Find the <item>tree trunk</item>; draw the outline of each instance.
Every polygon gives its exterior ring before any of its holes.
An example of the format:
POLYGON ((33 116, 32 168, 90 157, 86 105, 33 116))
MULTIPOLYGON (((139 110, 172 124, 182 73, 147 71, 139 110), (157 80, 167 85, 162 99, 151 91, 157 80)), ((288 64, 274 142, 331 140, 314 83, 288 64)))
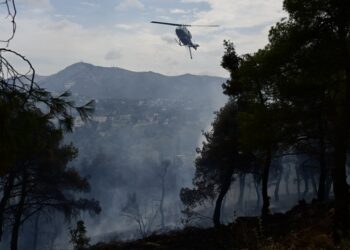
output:
POLYGON ((348 236, 349 226, 349 222, 348 195, 349 197, 348 186, 346 180, 346 167, 347 149, 349 129, 350 96, 350 53, 348 46, 346 20, 348 20, 346 2, 348 1, 339 2, 345 6, 339 6, 341 11, 339 20, 340 20, 338 33, 340 42, 340 47, 342 51, 342 59, 341 63, 345 71, 345 75, 344 88, 339 88, 344 90, 345 95, 343 97, 342 93, 339 93, 340 97, 336 112, 335 140, 334 143, 334 158, 335 164, 332 175, 333 179, 333 186, 335 201, 335 240, 338 241, 343 238, 348 236))
POLYGON ((166 189, 165 183, 167 172, 169 167, 170 166, 165 163, 164 164, 166 165, 163 165, 162 170, 163 172, 161 178, 162 183, 161 186, 161 197, 160 201, 159 210, 161 217, 161 228, 164 229, 165 227, 165 223, 164 206, 164 201, 166 189))
POLYGON ((309 175, 308 171, 310 170, 304 168, 307 168, 307 166, 304 166, 303 173, 303 177, 305 185, 303 195, 303 199, 306 199, 307 195, 309 192, 309 175))
POLYGON ((284 179, 285 183, 285 188, 287 196, 289 196, 290 192, 289 189, 289 179, 290 171, 291 171, 290 169, 291 167, 289 163, 287 166, 288 167, 287 171, 285 171, 284 179))
POLYGON ((11 250, 17 250, 18 248, 18 241, 19 231, 21 224, 21 218, 23 213, 26 195, 27 178, 27 174, 25 172, 23 175, 20 198, 15 210, 14 221, 12 229, 11 238, 11 250))
POLYGON ((345 80, 338 90, 339 94, 336 112, 334 152, 335 164, 332 175, 333 179, 333 185, 335 204, 335 241, 339 240, 343 237, 347 237, 349 228, 349 194, 348 185, 346 181, 346 161, 350 120, 349 122, 350 100, 350 67, 349 63, 350 57, 350 52, 348 44, 348 33, 349 27, 348 23, 349 18, 348 13, 348 1, 339 1, 339 6, 337 6, 340 11, 337 19, 338 25, 339 47, 341 51, 339 63, 341 63, 343 71, 345 69, 345 80), (338 233, 340 230, 341 234, 338 233))
POLYGON ((336 240, 340 240, 342 238, 347 236, 349 227, 348 201, 348 186, 346 182, 346 173, 345 169, 346 159, 346 144, 343 139, 338 137, 337 142, 335 148, 335 166, 333 170, 333 185, 335 201, 335 231, 338 235, 336 235, 336 240), (339 230, 341 231, 341 235, 339 235, 339 230))
POLYGON ((275 201, 278 202, 279 200, 279 192, 280 184, 282 177, 282 173, 283 175, 282 168, 278 176, 275 188, 274 195, 275 201))
POLYGON ((287 196, 289 196, 290 192, 289 189, 289 185, 288 181, 289 181, 288 178, 286 182, 285 180, 285 187, 287 196))
POLYGON ((1 198, 0 205, 0 241, 1 241, 3 233, 4 215, 7 203, 11 195, 11 192, 14 184, 15 176, 15 171, 12 170, 9 174, 9 176, 6 185, 4 186, 2 200, 1 198))
POLYGON ((222 202, 230 187, 233 173, 233 169, 230 169, 227 174, 224 178, 220 189, 220 192, 216 201, 213 217, 213 222, 215 227, 217 227, 221 225, 220 216, 221 212, 221 208, 222 202))
POLYGON ((318 193, 317 185, 316 180, 314 174, 311 174, 310 177, 313 190, 313 193, 314 197, 317 197, 318 193))
POLYGON ((19 217, 16 216, 14 224, 12 229, 11 240, 11 250, 17 250, 18 248, 18 239, 20 224, 21 215, 17 216, 19 217))
POLYGON ((332 187, 333 182, 332 177, 328 175, 326 179, 325 192, 325 200, 329 200, 332 187))
POLYGON ((59 231, 59 229, 56 223, 53 227, 54 230, 53 231, 50 235, 49 233, 48 244, 49 247, 47 248, 51 250, 55 249, 54 247, 56 239, 57 239, 59 231))
POLYGON ((37 213, 34 223, 34 230, 32 250, 37 250, 38 241, 39 229, 39 225, 40 215, 41 214, 37 213))
POLYGON ((162 187, 161 198, 159 208, 160 213, 161 217, 161 228, 164 229, 165 227, 165 222, 164 209, 163 205, 164 206, 165 189, 165 173, 164 176, 162 178, 162 187))
POLYGON ((302 199, 301 198, 301 194, 299 193, 301 193, 300 186, 300 166, 296 166, 296 170, 297 184, 298 200, 302 199))
POLYGON ((262 213, 262 217, 266 217, 270 212, 269 210, 270 204, 270 198, 268 195, 268 185, 269 171, 271 163, 271 150, 268 150, 266 154, 266 156, 263 173, 262 180, 262 194, 263 202, 262 213))
POLYGON ((239 193, 239 198, 237 204, 238 202, 238 206, 240 210, 243 210, 243 202, 245 187, 245 179, 246 175, 243 173, 239 175, 239 188, 240 186, 239 193))
POLYGON ((320 125, 320 135, 321 133, 320 139, 320 143, 319 141, 320 147, 319 162, 320 168, 319 185, 318 189, 317 198, 321 202, 325 200, 325 189, 327 172, 325 155, 325 151, 324 134, 322 122, 321 120, 320 125))
POLYGON ((257 197, 256 210, 259 210, 260 208, 260 192, 259 188, 260 184, 259 177, 257 174, 254 174, 254 184, 256 192, 257 197))

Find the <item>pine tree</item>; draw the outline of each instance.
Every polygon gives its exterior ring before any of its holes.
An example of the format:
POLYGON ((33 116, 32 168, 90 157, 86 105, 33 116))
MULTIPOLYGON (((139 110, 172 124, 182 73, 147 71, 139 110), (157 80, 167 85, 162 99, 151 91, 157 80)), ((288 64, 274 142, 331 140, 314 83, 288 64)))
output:
POLYGON ((86 236, 87 232, 87 231, 83 220, 79 220, 76 225, 76 228, 74 229, 70 229, 70 242, 73 244, 74 250, 83 250, 88 249, 89 245, 90 247, 89 241, 90 243, 90 238, 86 236))

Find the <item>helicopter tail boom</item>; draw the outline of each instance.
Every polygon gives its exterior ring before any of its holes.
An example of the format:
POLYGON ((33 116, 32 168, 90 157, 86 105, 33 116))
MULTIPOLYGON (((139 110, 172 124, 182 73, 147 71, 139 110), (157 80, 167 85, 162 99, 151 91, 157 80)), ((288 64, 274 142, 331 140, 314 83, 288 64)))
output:
POLYGON ((190 58, 193 59, 192 54, 191 47, 189 45, 188 49, 189 47, 190 58))

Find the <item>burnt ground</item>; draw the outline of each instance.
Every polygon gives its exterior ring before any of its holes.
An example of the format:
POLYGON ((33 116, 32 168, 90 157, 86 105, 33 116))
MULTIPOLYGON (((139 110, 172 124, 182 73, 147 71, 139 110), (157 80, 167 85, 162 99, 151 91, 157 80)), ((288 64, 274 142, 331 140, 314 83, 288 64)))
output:
POLYGON ((153 235, 143 239, 126 242, 119 242, 99 243, 91 247, 91 250, 97 250, 156 249, 185 250, 204 249, 212 250, 225 249, 312 249, 350 249, 350 241, 343 243, 343 245, 337 247, 333 244, 332 237, 332 223, 334 211, 332 202, 324 203, 313 202, 309 204, 301 202, 286 213, 279 213, 271 215, 264 219, 257 217, 240 217, 233 223, 216 228, 210 228, 204 229, 191 227, 178 231, 169 232, 165 234, 153 235))

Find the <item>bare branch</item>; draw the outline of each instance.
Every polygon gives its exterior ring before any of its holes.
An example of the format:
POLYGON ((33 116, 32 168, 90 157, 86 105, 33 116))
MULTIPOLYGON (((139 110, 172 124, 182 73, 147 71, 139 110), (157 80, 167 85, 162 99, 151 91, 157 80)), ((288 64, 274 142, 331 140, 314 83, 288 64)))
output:
POLYGON ((6 47, 8 47, 10 42, 14 37, 16 32, 16 23, 15 19, 17 14, 16 3, 15 5, 15 0, 2 0, 1 2, 0 0, 0 5, 4 5, 6 6, 7 14, 7 18, 9 18, 12 26, 12 30, 11 33, 7 39, 1 40, 0 41, 6 44, 6 47))

